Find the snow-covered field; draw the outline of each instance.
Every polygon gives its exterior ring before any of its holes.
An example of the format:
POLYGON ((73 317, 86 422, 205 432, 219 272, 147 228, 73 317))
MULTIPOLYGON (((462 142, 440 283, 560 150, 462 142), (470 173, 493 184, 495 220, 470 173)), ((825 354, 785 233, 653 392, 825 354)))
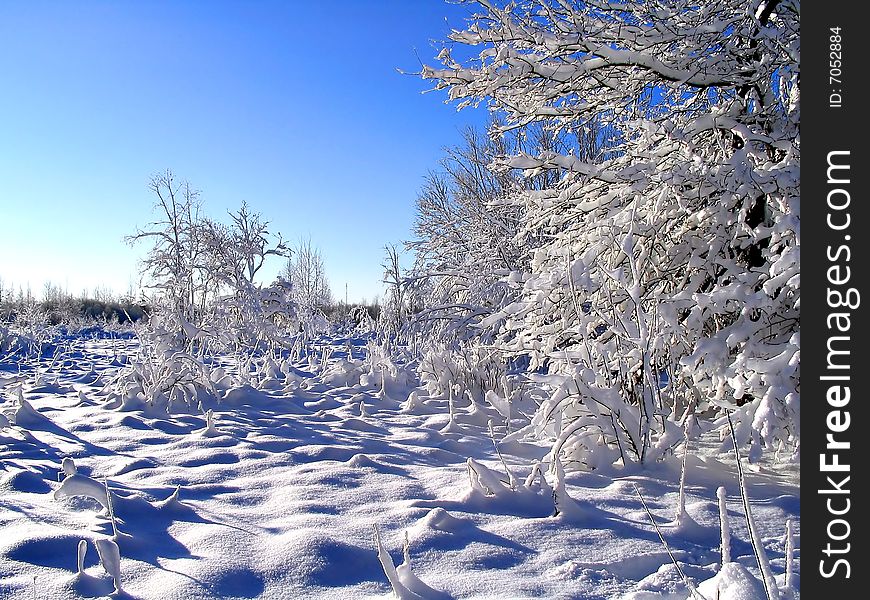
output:
MULTIPOLYGON (((393 573, 407 598, 686 598, 690 595, 668 553, 668 548, 686 576, 698 584, 716 575, 720 561, 719 485, 726 487, 733 561, 761 577, 750 543, 730 444, 708 439, 686 457, 686 518, 676 522, 682 453, 637 471, 567 472, 564 495, 552 464, 531 472, 550 447, 520 439, 504 441, 503 425, 490 436, 487 421, 504 422, 492 407, 456 403, 452 421, 446 398, 429 398, 421 388, 407 401, 417 382, 381 381, 360 372, 365 340, 333 338, 328 366, 304 359, 255 386, 224 390, 208 424, 205 414, 150 415, 138 410, 119 410, 102 392, 136 346, 136 339, 74 338, 60 359, 0 364, 0 393, 3 397, 0 443, 0 597, 55 599, 106 596, 114 592, 111 570, 119 568, 120 597, 156 599, 231 598, 385 598, 393 592, 377 552, 376 533, 395 565, 410 561, 393 573), (643 496, 665 540, 663 545, 635 489, 643 496), (554 517, 554 486, 562 512, 554 517)), ((755 522, 778 584, 785 588, 786 520, 794 519, 795 544, 799 549, 800 479, 797 464, 767 462, 745 467, 755 522)), ((735 580, 744 572, 732 564, 719 578, 735 580)), ((713 581, 699 588, 708 599, 716 598, 713 581)), ((794 587, 798 586, 799 550, 792 565, 794 587)), ((732 589, 720 598, 745 598, 732 589)))

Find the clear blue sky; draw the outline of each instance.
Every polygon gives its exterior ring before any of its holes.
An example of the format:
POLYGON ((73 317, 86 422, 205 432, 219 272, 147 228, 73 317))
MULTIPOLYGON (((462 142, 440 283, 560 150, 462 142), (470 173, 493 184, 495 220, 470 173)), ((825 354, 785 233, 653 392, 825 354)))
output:
MULTIPOLYGON (((220 219, 245 200, 291 242, 308 235, 321 249, 336 298, 343 298, 347 282, 351 301, 380 293, 382 246, 409 238, 415 197, 428 170, 436 167, 444 146, 457 143, 462 126, 487 120, 482 110, 457 112, 442 93, 421 94, 430 84, 396 70, 419 70, 418 57, 431 65, 437 52, 429 40, 444 39, 451 28, 461 28, 469 9, 439 0, 347 1, 316 2, 262 1, 37 2, 14 0, 0 3, 0 277, 6 287, 29 284, 37 296, 48 280, 75 294, 101 286, 123 292, 138 279, 137 261, 145 247, 128 248, 121 239, 152 219, 149 176, 168 168, 200 190, 207 214, 220 219)), ((266 275, 270 278, 282 266, 276 261, 266 275)))

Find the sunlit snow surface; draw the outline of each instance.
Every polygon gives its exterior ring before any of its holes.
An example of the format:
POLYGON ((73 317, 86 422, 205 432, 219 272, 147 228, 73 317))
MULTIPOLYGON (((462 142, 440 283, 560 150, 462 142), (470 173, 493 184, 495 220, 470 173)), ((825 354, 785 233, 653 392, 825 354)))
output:
MULTIPOLYGON (((547 481, 513 493, 507 485, 495 497, 470 486, 468 457, 489 470, 476 480, 484 482, 493 471, 508 480, 479 412, 467 418, 468 406, 456 405, 451 427, 446 399, 427 398, 422 388, 410 414, 399 407, 413 388, 382 390, 379 382, 348 387, 301 360, 297 368, 309 377, 263 391, 242 388, 225 403, 213 405, 211 423, 198 411, 161 418, 108 409, 99 391, 132 350, 135 340, 73 339, 61 360, 0 362, 1 423, 0 438, 0 598, 59 599, 112 595, 116 583, 101 563, 97 545, 113 571, 112 548, 102 540, 116 539, 120 555, 119 597, 158 599, 233 598, 389 598, 393 593, 377 553, 373 528, 378 527, 383 546, 399 566, 406 532, 411 566, 397 571, 430 598, 626 598, 644 600, 687 598, 688 593, 635 492, 638 485, 684 573, 697 584, 714 577, 719 569, 719 515, 715 489, 726 486, 732 536, 731 558, 747 569, 732 568, 716 581, 740 582, 745 571, 759 577, 743 515, 732 454, 718 454, 718 444, 705 445, 688 458, 686 509, 694 524, 683 532, 676 521, 680 456, 638 472, 582 473, 568 470, 565 489, 572 500, 570 515, 552 517, 554 476, 544 464, 547 481), (16 424, 20 387, 33 412, 16 424), (87 540, 83 573, 76 573, 80 540, 87 540), (108 483, 117 536, 104 502, 108 483), (68 490, 85 490, 84 495, 55 492, 69 475, 68 490), (71 475, 62 471, 63 458, 73 458, 76 472, 71 475)), ((747 468, 753 512, 775 575, 782 586, 785 570, 785 522, 791 517, 799 533, 800 503, 798 465, 772 462, 747 468)), ((511 442, 499 447, 519 487, 548 449, 545 445, 511 442)), ((336 339, 332 362, 344 361, 347 339, 336 339)), ((504 422, 494 408, 486 407, 496 423, 504 422)), ((799 551, 792 567, 798 581, 799 551)), ((354 350, 362 355, 364 347, 358 339, 354 350)))

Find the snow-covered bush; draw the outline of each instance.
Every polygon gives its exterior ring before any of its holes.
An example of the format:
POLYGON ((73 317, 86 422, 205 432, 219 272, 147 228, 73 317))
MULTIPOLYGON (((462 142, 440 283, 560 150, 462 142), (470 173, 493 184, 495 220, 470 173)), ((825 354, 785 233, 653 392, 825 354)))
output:
POLYGON ((21 305, 13 317, 7 323, 0 322, 0 359, 4 356, 15 355, 19 357, 38 356, 52 349, 53 342, 59 337, 61 330, 58 325, 50 322, 50 314, 35 302, 28 302, 21 305))
POLYGON ((111 383, 111 395, 124 407, 166 411, 181 408, 198 409, 203 400, 220 400, 229 388, 244 386, 280 386, 292 379, 288 361, 291 356, 297 359, 308 349, 314 337, 328 328, 328 323, 316 306, 302 306, 295 300, 293 285, 281 277, 265 289, 254 280, 269 257, 290 255, 279 234, 273 237, 261 216, 244 203, 237 211, 229 213, 229 225, 202 216, 198 193, 167 171, 151 180, 158 218, 145 229, 128 238, 129 242, 149 241, 153 243, 143 269, 156 293, 154 311, 148 324, 139 328, 139 352, 111 383))
POLYGON ((149 186, 154 196, 155 220, 146 227, 127 237, 127 243, 152 242, 142 266, 143 274, 150 279, 149 284, 156 294, 158 309, 173 316, 182 326, 180 335, 187 335, 185 322, 202 330, 211 317, 215 303, 220 304, 230 297, 236 302, 225 309, 233 313, 244 323, 246 310, 261 308, 263 297, 254 279, 270 256, 287 256, 289 252, 279 233, 273 236, 268 229, 269 223, 243 203, 237 211, 229 213, 230 224, 220 223, 203 215, 200 194, 187 183, 177 180, 173 173, 168 170, 152 177, 149 186))
MULTIPOLYGON (((685 412, 733 410, 750 404, 746 417, 761 447, 799 447, 799 113, 799 16, 791 3, 759 2, 750 7, 736 0, 681 7, 668 2, 629 1, 615 5, 530 0, 501 7, 485 2, 467 30, 450 33, 452 42, 479 49, 479 55, 460 64, 447 47, 440 53, 440 68, 425 67, 421 73, 463 106, 485 102, 505 120, 500 132, 517 131, 535 125, 578 142, 564 147, 534 148, 495 158, 494 171, 557 175, 546 186, 506 195, 500 203, 522 213, 517 238, 535 240, 526 272, 501 278, 519 298, 481 320, 508 356, 529 355, 532 369, 571 376, 578 370, 592 370, 585 389, 574 394, 572 433, 585 440, 575 448, 589 448, 593 434, 626 458, 625 442, 641 462, 657 454, 652 448, 669 439, 667 420, 685 412), (586 152, 582 141, 597 139, 600 151, 586 152), (618 415, 625 426, 610 424, 618 415)), ((564 413, 563 397, 542 406, 538 421, 564 413)))
POLYGON ((332 304, 332 294, 325 270, 324 261, 319 249, 314 246, 309 238, 299 241, 281 272, 282 276, 288 281, 292 283, 292 298, 300 306, 312 311, 316 309, 321 309, 332 304))
POLYGON ((416 383, 416 378, 413 371, 413 365, 402 354, 401 350, 387 342, 379 343, 375 340, 370 340, 367 344, 359 382, 362 386, 373 386, 379 388, 378 396, 380 399, 391 398, 395 400, 406 400, 409 386, 416 383), (396 395, 391 395, 391 390, 395 390, 396 395))
POLYGON ((178 344, 178 334, 174 331, 170 332, 158 324, 140 328, 138 333, 139 345, 137 354, 130 359, 129 364, 119 370, 106 387, 112 405, 129 410, 142 409, 150 412, 165 413, 180 410, 196 410, 202 400, 217 399, 217 392, 211 377, 211 370, 200 355, 196 355, 178 344))
POLYGON ((431 396, 447 397, 451 387, 457 397, 469 396, 475 402, 482 403, 487 391, 496 390, 501 391, 502 382, 506 374, 506 366, 500 351, 476 342, 451 346, 437 342, 424 352, 418 367, 420 382, 431 396))
POLYGON ((22 332, 16 331, 13 327, 0 325, 0 359, 9 355, 28 355, 38 352, 39 343, 34 339, 22 332))
POLYGON ((360 384, 361 377, 365 374, 367 381, 370 376, 364 362, 351 359, 340 359, 330 363, 326 366, 321 374, 321 380, 328 385, 333 386, 351 387, 360 384))
POLYGON ((628 403, 624 401, 620 384, 611 380, 589 368, 575 366, 572 371, 547 375, 532 375, 531 379, 543 389, 553 390, 536 411, 529 426, 515 435, 527 434, 542 439, 553 441, 553 456, 565 455, 570 466, 580 465, 588 469, 604 468, 618 461, 623 465, 657 459, 683 439, 677 415, 655 408, 647 421, 639 403, 628 403))
POLYGON ((300 324, 309 324, 313 319, 293 301, 290 294, 291 285, 281 278, 265 289, 245 281, 235 293, 218 298, 212 307, 208 325, 198 333, 207 335, 215 350, 233 352, 242 349, 249 351, 261 351, 278 348, 289 349, 295 343, 300 324))
POLYGON ((375 331, 377 323, 367 307, 362 305, 352 306, 348 314, 347 321, 352 324, 351 330, 357 332, 365 333, 375 331))

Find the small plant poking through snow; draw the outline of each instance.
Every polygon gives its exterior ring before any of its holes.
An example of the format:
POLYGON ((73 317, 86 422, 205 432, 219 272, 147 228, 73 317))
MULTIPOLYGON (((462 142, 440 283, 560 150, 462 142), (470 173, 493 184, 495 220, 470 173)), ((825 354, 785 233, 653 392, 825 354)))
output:
POLYGON ((565 484, 565 475, 564 468, 558 454, 555 454, 552 465, 554 477, 553 497, 554 503, 554 515, 566 520, 574 522, 582 522, 585 516, 583 508, 568 494, 565 484))
POLYGON ((408 396, 407 400, 402 404, 400 409, 402 413, 413 414, 422 409, 425 405, 419 394, 418 390, 414 389, 408 396))
POLYGON ((25 428, 40 424, 45 422, 49 419, 33 408, 33 406, 24 397, 23 388, 20 383, 16 389, 15 396, 11 408, 7 409, 4 414, 8 422, 12 423, 25 428))
POLYGON ((403 563, 396 567, 391 557, 385 548, 381 539, 379 529, 375 525, 374 530, 374 537, 378 558, 391 585, 395 596, 400 600, 447 600, 450 596, 427 585, 414 574, 411 567, 408 535, 406 531, 403 549, 403 563))
POLYGON ((417 577, 411 568, 410 551, 410 545, 407 530, 404 537, 403 554, 403 562, 396 569, 398 577, 404 587, 421 598, 428 600, 445 600, 451 597, 442 592, 431 587, 417 577))
POLYGON ((181 505, 180 497, 180 493, 181 487, 177 485, 173 493, 169 497, 162 501, 155 503, 155 508, 162 509, 170 507, 177 507, 181 505))
POLYGON ((77 468, 75 464, 74 459, 70 457, 65 457, 62 461, 61 471, 57 474, 60 479, 61 474, 65 477, 77 474, 77 468))
POLYGON ((119 533, 113 504, 111 491, 108 484, 108 479, 104 479, 104 486, 106 494, 107 504, 107 508, 112 526, 113 534, 112 539, 116 541, 119 539, 119 533))
POLYGON ((77 549, 77 575, 80 576, 84 574, 84 569, 85 559, 87 551, 87 541, 83 539, 78 542, 77 549))
POLYGON ((421 600, 423 598, 403 585, 394 563, 388 552, 383 545, 378 527, 374 526, 374 539, 378 558, 396 597, 399 600, 421 600))
POLYGON ((771 570, 769 561, 761 539, 754 521, 750 506, 747 488, 743 470, 737 437, 729 416, 730 431, 734 447, 738 478, 741 496, 743 503, 746 521, 754 554, 761 574, 765 595, 768 600, 777 600, 779 595, 774 577, 771 570))
POLYGON ((448 422, 444 427, 440 429, 440 433, 464 433, 464 428, 457 422, 455 417, 456 413, 454 395, 455 392, 460 386, 450 386, 449 390, 448 407, 449 415, 448 422))
POLYGON ((785 572, 782 577, 783 586, 780 589, 780 595, 783 600, 793 600, 799 587, 795 585, 794 560, 795 549, 794 534, 794 520, 789 518, 786 522, 785 539, 785 572))
POLYGON ((115 593, 120 593, 122 589, 121 585, 120 552, 117 543, 111 539, 99 539, 94 541, 101 563, 106 572, 114 579, 115 593))
POLYGON ((671 529, 671 532, 689 541, 702 541, 707 538, 708 534, 706 528, 699 524, 691 516, 686 509, 686 496, 685 489, 688 469, 687 462, 689 443, 688 430, 684 428, 684 441, 679 486, 678 505, 674 520, 665 526, 671 529))
POLYGON ((488 420, 488 432, 495 451, 508 477, 508 482, 510 489, 515 490, 517 489, 517 481, 514 474, 507 464, 498 446, 498 442, 496 440, 492 420, 488 420))
POLYGON ((213 409, 208 409, 205 414, 206 420, 206 424, 205 428, 199 431, 199 435, 203 437, 215 437, 221 435, 221 432, 215 427, 213 409))
POLYGON ((490 468, 470 456, 465 463, 470 486, 460 500, 471 507, 483 508, 489 506, 498 506, 502 509, 523 514, 552 515, 554 511, 554 491, 547 482, 540 465, 535 464, 524 481, 520 483, 509 469, 506 475, 490 468))
POLYGON ((717 494, 719 506, 721 537, 721 560, 722 566, 731 561, 730 544, 730 527, 727 513, 726 496, 726 492, 725 488, 720 486, 717 490, 717 494))
POLYGON ((684 584, 689 591, 691 600, 707 600, 706 596, 697 589, 692 581, 685 574, 664 537, 661 530, 640 491, 637 484, 632 483, 634 489, 643 507, 661 542, 684 584))
MULTIPOLYGON (((484 399, 488 403, 504 418, 507 432, 510 433, 511 413, 510 395, 506 392, 504 399, 499 394, 492 390, 488 390, 485 394, 484 399)), ((503 378, 503 382, 506 387, 506 378, 503 378)))
POLYGON ((727 562, 716 575, 700 583, 697 589, 698 597, 707 600, 740 600, 744 599, 761 600, 768 597, 765 590, 759 581, 741 564, 737 562, 727 562))
POLYGON ((502 480, 500 475, 474 459, 470 457, 466 461, 469 480, 472 491, 476 491, 486 496, 503 496, 513 491, 510 486, 510 483, 502 480))

